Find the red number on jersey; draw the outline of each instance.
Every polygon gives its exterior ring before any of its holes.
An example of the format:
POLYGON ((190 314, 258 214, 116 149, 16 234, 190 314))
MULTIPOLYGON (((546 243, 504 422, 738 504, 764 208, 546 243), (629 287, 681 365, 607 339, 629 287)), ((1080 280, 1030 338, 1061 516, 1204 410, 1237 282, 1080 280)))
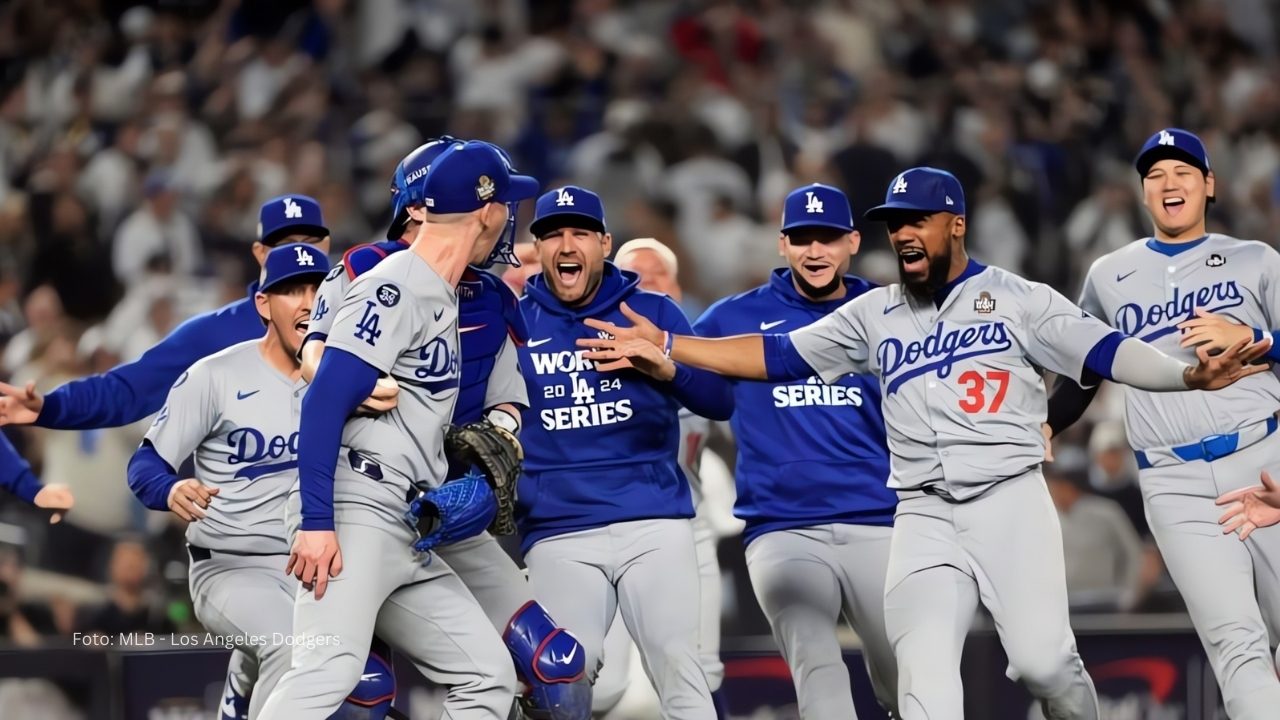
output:
POLYGON ((959 403, 960 409, 969 414, 981 412, 985 406, 988 413, 998 412, 1003 402, 1007 390, 1010 374, 1007 370, 987 371, 984 379, 984 375, 972 369, 961 374, 958 378, 959 383, 966 386, 966 393, 959 403), (996 384, 995 394, 988 406, 986 399, 986 381, 990 381, 996 384))

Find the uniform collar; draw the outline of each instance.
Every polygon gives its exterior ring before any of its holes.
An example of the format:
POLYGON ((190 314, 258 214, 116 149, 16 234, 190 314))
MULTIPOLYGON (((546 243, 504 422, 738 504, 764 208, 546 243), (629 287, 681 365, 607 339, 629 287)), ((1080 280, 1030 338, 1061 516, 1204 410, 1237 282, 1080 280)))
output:
POLYGON ((986 266, 970 258, 965 268, 957 278, 949 282, 935 292, 934 299, 935 307, 940 309, 943 304, 953 290, 968 279, 980 273, 987 268, 986 266))
POLYGON ((1208 239, 1210 235, 1206 235, 1200 238, 1189 242, 1177 243, 1162 242, 1153 237, 1148 239, 1146 244, 1149 249, 1169 257, 1173 257, 1198 246, 1208 239))

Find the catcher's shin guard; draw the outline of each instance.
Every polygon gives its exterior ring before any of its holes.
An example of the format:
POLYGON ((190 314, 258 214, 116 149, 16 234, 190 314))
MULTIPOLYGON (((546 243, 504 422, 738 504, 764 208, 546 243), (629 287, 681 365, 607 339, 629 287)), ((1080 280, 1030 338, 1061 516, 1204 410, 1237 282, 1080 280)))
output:
POLYGON ((588 720, 591 716, 591 688, 585 672, 585 651, 571 633, 559 627, 536 601, 530 601, 512 618, 503 634, 503 638, 514 660, 519 675, 529 686, 529 691, 520 699, 526 716, 534 720, 588 720))
POLYGON ((359 682, 338 710, 330 716, 330 720, 382 720, 396 716, 392 714, 392 707, 395 697, 395 678, 390 663, 374 650, 367 658, 366 665, 359 682))

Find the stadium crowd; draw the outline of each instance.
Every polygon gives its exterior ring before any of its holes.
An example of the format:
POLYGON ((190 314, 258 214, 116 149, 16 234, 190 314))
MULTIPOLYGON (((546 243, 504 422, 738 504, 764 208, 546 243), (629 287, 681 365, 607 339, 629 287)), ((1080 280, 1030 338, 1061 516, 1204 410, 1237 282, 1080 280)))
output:
MULTIPOLYGON (((782 197, 798 184, 821 180, 847 190, 858 218, 900 169, 922 163, 951 169, 969 190, 969 245, 976 258, 1051 284, 1072 297, 1092 260, 1149 232, 1130 159, 1143 139, 1160 126, 1186 126, 1206 139, 1219 183, 1210 229, 1271 242, 1280 213, 1280 78, 1276 7, 1262 0, 935 0, 752 0, 538 0, 223 0, 11 0, 0 15, 0 376, 45 389, 135 358, 185 318, 242 296, 255 266, 250 253, 260 201, 285 192, 319 198, 338 250, 380 237, 389 219, 387 184, 397 160, 424 140, 443 134, 492 140, 512 149, 517 166, 549 187, 572 181, 603 196, 615 238, 656 237, 676 250, 691 318, 716 299, 760 283, 778 262, 775 243, 782 197)), ((79 504, 63 523, 51 526, 13 498, 0 497, 0 642, 29 645, 76 632, 164 631, 192 626, 179 520, 142 509, 125 486, 125 466, 147 425, 88 431, 5 430, 46 482, 71 485, 79 504)), ((1178 607, 1148 533, 1114 393, 1055 447, 1047 472, 1062 521, 1072 602, 1080 610, 1136 611, 1178 607)), ((768 632, 747 583, 739 541, 729 536, 720 543, 726 574, 726 634, 768 632)), ((854 272, 885 283, 897 276, 882 228, 867 223, 854 272)), ((732 463, 731 438, 717 445, 732 463)))

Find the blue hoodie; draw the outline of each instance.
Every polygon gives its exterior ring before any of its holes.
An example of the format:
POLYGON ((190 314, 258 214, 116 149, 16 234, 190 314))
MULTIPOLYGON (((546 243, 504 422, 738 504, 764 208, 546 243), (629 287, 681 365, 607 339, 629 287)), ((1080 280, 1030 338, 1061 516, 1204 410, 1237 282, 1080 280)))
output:
MULTIPOLYGON (((746 522, 744 541, 748 543, 766 532, 831 523, 892 525, 897 495, 886 486, 889 464, 878 381, 873 375, 850 375, 828 387, 816 376, 802 382, 732 380, 735 409, 731 423, 738 445, 735 514, 746 522)), ((813 323, 875 286, 856 276, 845 276, 846 295, 838 300, 813 302, 796 291, 790 269, 777 269, 766 285, 717 302, 694 324, 695 333, 705 337, 720 337, 752 333, 787 333, 813 323)))
POLYGON ((672 382, 660 382, 633 370, 600 373, 575 344, 578 339, 598 336, 583 320, 590 317, 629 326, 619 307, 623 302, 665 330, 690 335, 691 327, 679 307, 665 295, 638 290, 639 277, 606 262, 602 281, 594 300, 583 308, 567 308, 552 293, 541 275, 530 278, 521 304, 529 339, 519 354, 530 397, 530 408, 524 412, 521 437, 525 450, 524 473, 519 481, 517 506, 523 552, 545 537, 634 520, 693 517, 689 484, 677 464, 679 434, 678 413, 681 406, 712 419, 728 419, 732 409, 729 383, 713 374, 680 366, 672 382))

